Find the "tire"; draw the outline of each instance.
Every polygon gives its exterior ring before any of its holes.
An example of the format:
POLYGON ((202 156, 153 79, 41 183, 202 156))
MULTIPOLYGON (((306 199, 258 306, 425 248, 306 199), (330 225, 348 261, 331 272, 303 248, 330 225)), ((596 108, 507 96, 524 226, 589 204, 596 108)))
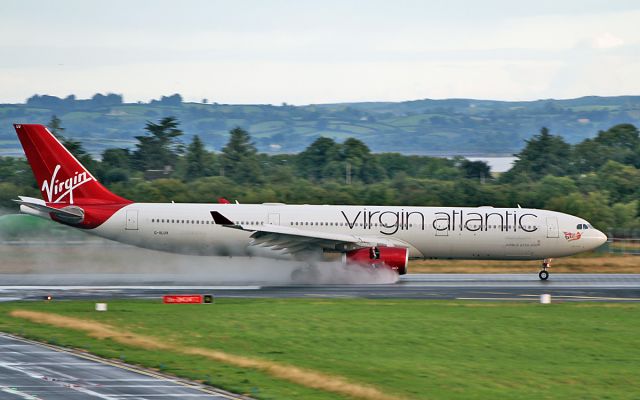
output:
POLYGON ((547 271, 543 270, 539 272, 539 276, 540 280, 545 281, 548 279, 549 275, 549 273, 547 271))

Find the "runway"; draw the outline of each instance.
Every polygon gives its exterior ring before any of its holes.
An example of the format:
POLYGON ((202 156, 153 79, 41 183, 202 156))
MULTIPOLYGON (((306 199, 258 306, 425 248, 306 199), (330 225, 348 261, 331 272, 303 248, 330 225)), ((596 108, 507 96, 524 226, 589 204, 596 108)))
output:
POLYGON ((536 274, 410 274, 401 277, 397 283, 360 285, 273 285, 256 283, 248 285, 177 285, 170 282, 155 282, 146 284, 126 285, 121 281, 102 281, 99 285, 90 285, 90 277, 84 276, 88 284, 62 285, 24 285, 18 276, 3 275, 4 286, 0 286, 0 301, 27 300, 40 300, 50 294, 55 299, 87 299, 104 300, 122 298, 158 299, 165 294, 193 293, 213 294, 215 298, 358 298, 383 299, 442 299, 505 301, 537 301, 541 294, 551 294, 554 301, 599 301, 640 302, 640 274, 552 274, 548 281, 540 281, 536 274))
POLYGON ((0 398, 9 400, 13 399, 50 400, 103 399, 116 400, 132 398, 137 399, 213 399, 217 400, 246 398, 174 378, 167 377, 123 364, 119 364, 83 354, 77 354, 67 350, 30 341, 0 333, 0 398))

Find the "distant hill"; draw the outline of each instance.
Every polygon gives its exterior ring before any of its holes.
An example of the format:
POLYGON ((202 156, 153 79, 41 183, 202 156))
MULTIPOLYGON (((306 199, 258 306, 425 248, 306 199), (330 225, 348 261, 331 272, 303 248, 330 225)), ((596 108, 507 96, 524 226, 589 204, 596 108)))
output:
POLYGON ((248 130, 260 151, 275 153, 299 152, 319 136, 331 137, 340 141, 348 137, 355 137, 365 142, 373 151, 436 155, 504 155, 516 152, 523 147, 525 141, 545 126, 571 143, 576 143, 618 123, 640 124, 640 96, 598 97, 594 96, 565 100, 543 100, 516 102, 466 99, 422 100, 399 102, 374 102, 309 105, 305 106, 239 105, 184 103, 178 94, 147 103, 123 103, 121 95, 96 95, 92 99, 78 100, 73 96, 62 99, 52 96, 33 96, 24 104, 0 104, 0 155, 23 154, 11 125, 15 122, 48 123, 54 114, 61 118, 67 136, 81 141, 91 153, 100 153, 104 148, 134 146, 134 136, 142 134, 146 121, 156 121, 165 116, 177 116, 189 142, 191 135, 199 134, 209 149, 219 150, 227 142, 229 129, 239 126, 248 130))

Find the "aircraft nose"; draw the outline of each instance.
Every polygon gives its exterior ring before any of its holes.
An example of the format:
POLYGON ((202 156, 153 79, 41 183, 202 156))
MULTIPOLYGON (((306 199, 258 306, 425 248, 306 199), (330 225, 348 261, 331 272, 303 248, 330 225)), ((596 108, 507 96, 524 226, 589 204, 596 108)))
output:
POLYGON ((598 230, 596 237, 597 235, 598 246, 604 244, 606 241, 607 243, 608 238, 604 233, 598 230))
POLYGON ((600 246, 605 243, 608 239, 606 235, 602 232, 598 230, 594 229, 589 231, 589 239, 594 249, 600 246))

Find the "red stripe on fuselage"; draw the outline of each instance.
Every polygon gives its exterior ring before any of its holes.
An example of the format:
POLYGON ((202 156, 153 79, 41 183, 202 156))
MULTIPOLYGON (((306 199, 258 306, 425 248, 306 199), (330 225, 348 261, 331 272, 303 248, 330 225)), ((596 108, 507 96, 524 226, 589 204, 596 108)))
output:
MULTIPOLYGON (((101 225, 113 216, 118 211, 129 204, 116 204, 82 205, 74 204, 84 210, 84 218, 82 222, 78 223, 71 223, 62 220, 52 214, 50 214, 52 220, 63 224, 82 229, 94 229, 101 225)), ((51 203, 47 203, 47 206, 59 209, 69 206, 69 204, 51 203)))

